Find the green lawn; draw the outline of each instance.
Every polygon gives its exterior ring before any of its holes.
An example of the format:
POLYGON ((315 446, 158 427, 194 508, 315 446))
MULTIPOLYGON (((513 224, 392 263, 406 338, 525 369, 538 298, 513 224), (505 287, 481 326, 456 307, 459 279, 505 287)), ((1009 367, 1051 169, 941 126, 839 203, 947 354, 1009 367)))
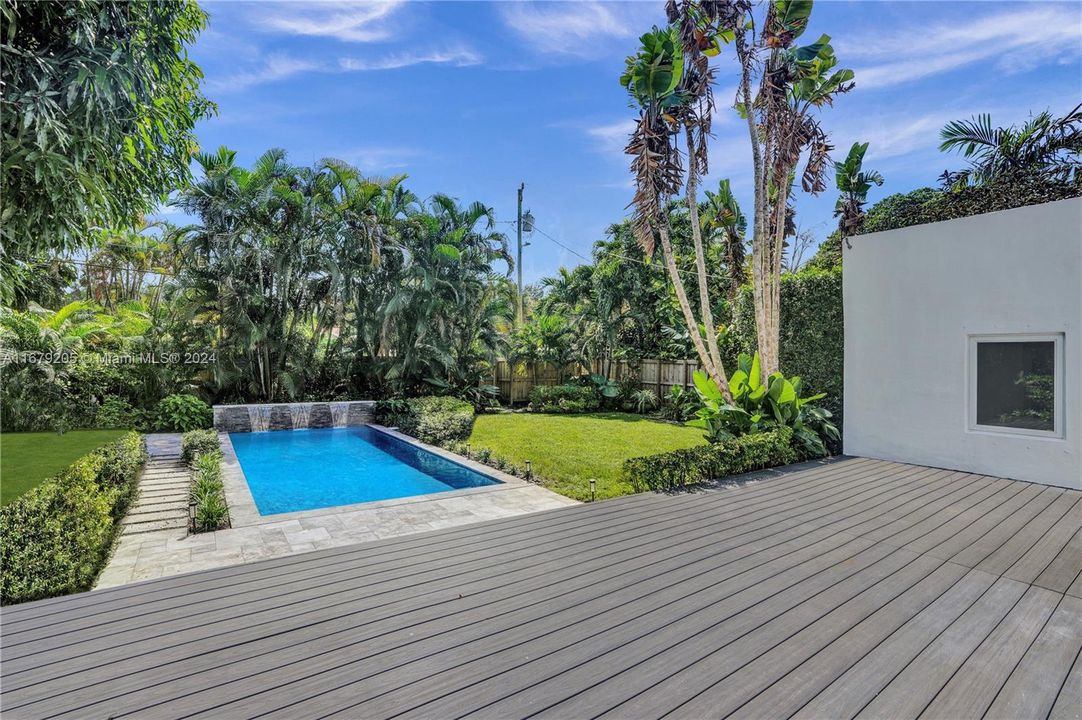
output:
POLYGON ((124 430, 82 430, 68 432, 62 435, 49 432, 23 433, 0 433, 0 505, 5 505, 66 467, 80 457, 124 434, 124 430))
POLYGON ((589 478, 597 478, 597 499, 634 493, 634 489, 620 480, 621 465, 626 459, 704 444, 702 430, 649 420, 638 415, 619 413, 602 413, 583 415, 558 415, 515 413, 478 415, 469 442, 473 448, 486 448, 521 467, 529 459, 534 473, 544 479, 546 487, 574 499, 590 500, 589 478))

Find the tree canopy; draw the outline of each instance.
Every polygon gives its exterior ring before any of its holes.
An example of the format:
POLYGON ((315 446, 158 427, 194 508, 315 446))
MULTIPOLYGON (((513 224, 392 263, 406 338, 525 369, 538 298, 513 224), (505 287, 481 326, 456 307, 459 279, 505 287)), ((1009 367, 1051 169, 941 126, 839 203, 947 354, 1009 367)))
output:
POLYGON ((4 152, 0 189, 5 201, 0 221, 5 254, 27 256, 43 249, 66 250, 83 243, 90 229, 131 226, 166 194, 187 184, 190 159, 197 146, 193 127, 215 107, 201 93, 202 70, 188 58, 187 50, 205 25, 207 17, 194 0, 74 0, 70 2, 32 2, 13 0, 0 5, 4 28, 0 41, 2 55, 3 111, 0 115, 4 152))

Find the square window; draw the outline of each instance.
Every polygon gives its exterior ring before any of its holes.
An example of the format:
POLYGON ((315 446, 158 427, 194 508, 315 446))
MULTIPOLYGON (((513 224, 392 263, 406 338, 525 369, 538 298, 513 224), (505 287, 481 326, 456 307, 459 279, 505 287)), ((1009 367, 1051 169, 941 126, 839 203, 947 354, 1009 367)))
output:
POLYGON ((1060 382, 1061 367, 1059 356, 1062 345, 1058 335, 1045 336, 988 336, 971 338, 971 371, 974 375, 971 384, 971 428, 1040 435, 1057 434, 1059 430, 1060 382))

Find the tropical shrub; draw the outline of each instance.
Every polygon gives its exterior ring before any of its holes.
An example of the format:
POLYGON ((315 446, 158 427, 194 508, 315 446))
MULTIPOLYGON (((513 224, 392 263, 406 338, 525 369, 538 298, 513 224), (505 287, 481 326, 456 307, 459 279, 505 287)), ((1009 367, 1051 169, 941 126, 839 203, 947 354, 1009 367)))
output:
POLYGON ((119 528, 119 521, 136 489, 137 472, 145 457, 142 438, 136 433, 129 433, 118 440, 81 458, 53 478, 33 489, 0 510, 0 603, 9 604, 62 595, 89 589, 105 563, 119 528))
POLYGON ((402 400, 393 400, 377 403, 376 412, 377 421, 386 425, 396 426, 402 432, 434 445, 448 445, 457 441, 465 441, 471 433, 475 415, 473 405, 466 401, 451 396, 427 396, 402 400))
POLYGON ((649 389, 644 389, 635 390, 631 397, 631 403, 635 410, 640 414, 644 414, 654 409, 658 406, 658 398, 654 391, 649 389))
POLYGON ((638 491, 648 490, 666 492, 677 490, 702 482, 761 469, 789 464, 800 458, 793 446, 792 429, 781 426, 766 432, 727 439, 716 443, 626 460, 622 469, 623 478, 638 491))
POLYGON ((199 398, 189 394, 173 394, 165 397, 160 401, 157 407, 157 428, 163 431, 186 432, 193 430, 209 428, 213 421, 213 413, 212 408, 199 398))
POLYGON ((679 385, 672 385, 669 393, 661 407, 658 414, 664 419, 678 421, 685 421, 691 418, 701 406, 697 393, 690 391, 679 385))
POLYGON ((207 532, 228 527, 228 508, 222 492, 206 494, 198 500, 196 506, 193 532, 207 532))
MULTIPOLYGON (((528 410, 535 412, 558 413, 578 413, 595 411, 600 407, 602 395, 592 381, 588 384, 551 386, 537 385, 530 389, 528 410)), ((611 389, 612 397, 616 397, 617 390, 615 384, 611 389)))
POLYGON ((758 354, 752 357, 742 353, 738 360, 738 369, 729 377, 729 387, 732 397, 731 404, 726 400, 715 384, 705 373, 697 370, 694 375, 695 386, 703 405, 687 424, 704 430, 708 440, 714 443, 745 435, 753 435, 780 427, 791 428, 794 441, 801 447, 804 456, 821 456, 829 454, 823 440, 839 441, 838 430, 829 422, 830 412, 811 404, 825 397, 823 393, 801 398, 802 382, 798 375, 788 379, 779 371, 762 380, 758 354))
MULTIPOLYGON (((840 271, 806 271, 781 277, 781 330, 780 365, 783 372, 802 377, 804 390, 810 394, 827 393, 820 405, 832 413, 835 422, 840 428, 842 420, 843 373, 844 359, 844 335, 842 293, 842 275, 840 271)), ((726 368, 736 367, 739 353, 753 354, 757 348, 752 290, 745 286, 740 293, 734 313, 734 322, 727 336, 728 347, 726 368)))
POLYGON ((221 467, 222 453, 216 448, 195 455, 191 463, 194 477, 191 489, 191 499, 195 506, 195 512, 193 532, 205 532, 217 530, 228 526, 228 509, 225 499, 223 482, 221 476, 221 467))
POLYGON ((95 415, 94 424, 96 428, 111 429, 138 429, 142 428, 144 420, 143 414, 135 409, 127 399, 113 395, 106 395, 98 406, 95 415))
POLYGON ((182 457, 184 461, 190 464, 194 462, 197 456, 206 453, 220 452, 220 445, 217 431, 208 429, 209 430, 195 430, 184 433, 182 437, 182 457))

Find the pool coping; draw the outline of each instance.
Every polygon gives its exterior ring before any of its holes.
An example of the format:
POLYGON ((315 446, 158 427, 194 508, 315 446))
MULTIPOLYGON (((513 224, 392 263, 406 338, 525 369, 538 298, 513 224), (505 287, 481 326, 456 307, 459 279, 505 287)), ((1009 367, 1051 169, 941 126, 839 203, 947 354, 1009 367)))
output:
MULTIPOLYGON (((420 495, 298 511, 261 515, 258 510, 228 433, 224 431, 217 432, 223 456, 222 463, 222 478, 229 510, 230 524, 232 528, 246 527, 284 521, 345 513, 367 509, 405 506, 451 498, 504 491, 532 484, 522 479, 436 446, 430 445, 400 432, 396 429, 368 423, 367 427, 424 450, 498 481, 501 484, 420 495)), ((289 429, 268 432, 291 432, 289 429)))

